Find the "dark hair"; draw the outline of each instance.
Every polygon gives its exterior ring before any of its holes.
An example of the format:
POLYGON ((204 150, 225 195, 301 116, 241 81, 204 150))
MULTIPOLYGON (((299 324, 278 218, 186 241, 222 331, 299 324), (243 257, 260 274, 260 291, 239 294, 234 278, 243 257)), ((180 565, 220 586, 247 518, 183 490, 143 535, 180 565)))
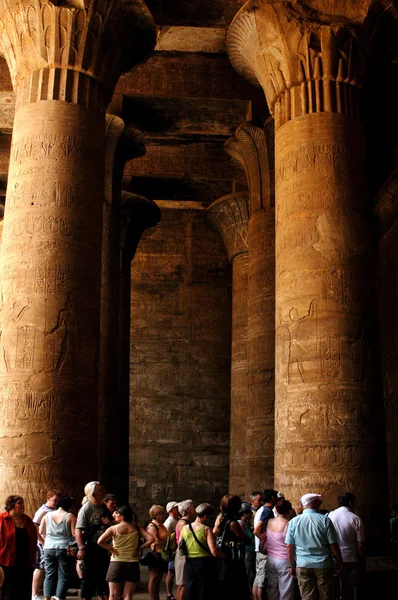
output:
POLYGON ((58 500, 56 504, 56 509, 61 508, 66 511, 69 511, 73 504, 73 498, 69 496, 64 496, 58 500))
POLYGON ((210 504, 206 503, 201 503, 196 509, 196 513, 199 518, 200 518, 213 515, 215 512, 215 510, 210 504))
POLYGON ((115 501, 116 503, 116 495, 112 494, 107 494, 104 499, 103 502, 104 503, 106 503, 110 501, 115 501))
POLYGON ((8 496, 5 502, 5 510, 8 512, 10 512, 15 506, 18 501, 23 499, 21 496, 17 495, 11 495, 9 496, 8 496))
POLYGON ((277 503, 275 507, 279 515, 284 515, 288 513, 288 512, 292 510, 292 505, 290 501, 284 499, 277 502, 277 503))
POLYGON ((253 499, 257 496, 260 495, 262 498, 262 494, 261 491, 257 491, 255 490, 251 492, 250 497, 252 499, 253 499))
POLYGON ((252 513, 252 509, 251 505, 245 502, 244 503, 243 502, 239 511, 239 516, 244 516, 245 514, 252 513))
POLYGON ((340 507, 349 507, 356 499, 355 495, 349 492, 342 492, 338 497, 338 503, 340 507))
POLYGON ((126 522, 130 523, 135 520, 134 518, 135 514, 130 506, 124 505, 122 505, 115 510, 123 517, 126 522))
POLYGON ((392 504, 391 509, 391 511, 398 513, 398 504, 392 504))
POLYGON ((222 497, 220 505, 220 509, 223 515, 237 516, 241 507, 242 501, 240 497, 236 495, 228 494, 222 497))
POLYGON ((263 498, 265 503, 268 503, 272 501, 272 498, 277 497, 278 492, 276 490, 270 489, 266 489, 265 491, 264 489, 263 498))

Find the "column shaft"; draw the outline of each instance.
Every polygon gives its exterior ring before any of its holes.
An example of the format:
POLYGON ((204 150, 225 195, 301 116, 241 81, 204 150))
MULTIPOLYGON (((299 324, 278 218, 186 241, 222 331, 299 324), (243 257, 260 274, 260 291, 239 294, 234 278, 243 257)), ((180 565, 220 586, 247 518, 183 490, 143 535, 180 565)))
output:
POLYGON ((276 173, 276 306, 276 422, 275 471, 276 485, 293 499, 306 490, 317 490, 323 493, 325 507, 335 506, 338 493, 347 490, 355 491, 361 511, 370 512, 368 498, 383 486, 375 483, 384 472, 378 434, 381 415, 373 403, 379 394, 377 382, 377 360, 372 348, 371 320, 373 283, 371 279, 371 242, 367 212, 364 143, 360 125, 342 115, 325 113, 304 116, 286 123, 276 133, 277 168, 276 173))
POLYGON ((232 341, 231 364, 231 405, 230 428, 230 463, 229 492, 245 496, 245 486, 246 432, 246 425, 248 386, 247 340, 248 312, 247 301, 248 279, 248 253, 246 252, 234 257, 232 261, 232 341))
POLYGON ((0 267, 2 278, 2 322, 0 380, 2 389, 0 482, 0 495, 4 497, 16 490, 26 498, 30 510, 39 505, 49 483, 58 486, 67 484, 71 492, 96 473, 97 427, 96 423, 98 384, 97 370, 101 236, 104 144, 103 119, 77 105, 52 100, 23 106, 16 112, 10 164, 0 267))
POLYGON ((274 469, 274 366, 275 332, 275 230, 273 206, 250 214, 248 241, 249 248, 248 306, 248 371, 249 399, 246 426, 246 496, 248 497, 252 490, 261 486, 265 489, 273 487, 274 469))

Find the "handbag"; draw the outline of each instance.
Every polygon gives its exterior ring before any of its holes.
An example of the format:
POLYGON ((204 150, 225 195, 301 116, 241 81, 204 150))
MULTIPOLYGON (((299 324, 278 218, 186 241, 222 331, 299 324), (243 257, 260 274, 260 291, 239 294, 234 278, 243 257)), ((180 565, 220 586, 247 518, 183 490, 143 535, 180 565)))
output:
POLYGON ((185 539, 181 536, 178 547, 178 551, 180 556, 187 556, 188 552, 185 539))
POLYGON ((141 550, 140 549, 139 559, 139 563, 143 566, 153 567, 156 566, 157 562, 157 557, 155 553, 149 547, 141 550))
POLYGON ((265 555, 267 555, 268 551, 268 542, 267 533, 265 532, 260 536, 259 541, 259 552, 265 555))
POLYGON ((244 559, 245 555, 245 544, 243 541, 225 540, 227 530, 230 528, 231 521, 229 520, 225 523, 224 530, 222 536, 218 536, 216 540, 217 545, 220 550, 226 555, 227 559, 234 561, 244 559))

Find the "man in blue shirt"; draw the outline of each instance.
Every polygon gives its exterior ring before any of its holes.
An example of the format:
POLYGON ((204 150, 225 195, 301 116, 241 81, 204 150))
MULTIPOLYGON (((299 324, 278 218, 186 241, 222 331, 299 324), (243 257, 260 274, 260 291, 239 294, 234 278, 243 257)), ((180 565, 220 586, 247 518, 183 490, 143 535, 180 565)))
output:
POLYGON ((286 542, 291 576, 298 579, 302 600, 312 600, 317 597, 321 600, 333 600, 334 596, 333 565, 333 554, 342 570, 343 562, 337 540, 337 535, 333 524, 329 518, 319 512, 322 501, 320 494, 306 494, 300 498, 303 509, 303 513, 290 521, 285 541, 286 542))

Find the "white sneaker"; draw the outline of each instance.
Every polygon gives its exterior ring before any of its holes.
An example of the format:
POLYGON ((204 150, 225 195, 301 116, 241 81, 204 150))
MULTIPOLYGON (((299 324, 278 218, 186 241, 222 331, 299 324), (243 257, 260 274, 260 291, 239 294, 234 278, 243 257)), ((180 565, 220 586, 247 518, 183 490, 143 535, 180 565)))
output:
POLYGON ((37 594, 33 596, 32 595, 32 600, 42 600, 42 597, 37 594))

